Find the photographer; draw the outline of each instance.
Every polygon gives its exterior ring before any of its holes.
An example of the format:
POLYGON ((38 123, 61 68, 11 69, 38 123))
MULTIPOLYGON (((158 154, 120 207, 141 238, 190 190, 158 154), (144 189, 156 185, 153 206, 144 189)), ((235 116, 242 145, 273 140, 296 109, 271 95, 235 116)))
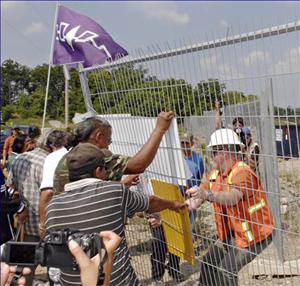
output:
MULTIPOLYGON (((150 213, 158 212, 167 208, 171 210, 180 210, 186 207, 186 204, 180 202, 165 200, 155 196, 146 197, 142 192, 129 190, 119 182, 105 181, 107 179, 105 167, 104 154, 99 148, 92 144, 88 143, 81 143, 69 152, 67 156, 67 164, 69 171, 69 178, 71 182, 65 185, 65 191, 59 194, 54 195, 47 208, 45 221, 46 229, 50 232, 67 227, 81 231, 88 234, 105 230, 115 231, 123 239, 114 254, 114 261, 112 275, 110 282, 112 286, 121 284, 131 286, 140 285, 135 273, 130 263, 129 253, 125 235, 125 223, 127 218, 132 216, 137 212, 141 212, 146 211, 150 213)), ((75 272, 66 271, 62 269, 62 273, 60 281, 62 285, 72 285, 79 284, 79 273, 75 272)))
MULTIPOLYGON (((69 241, 69 249, 75 258, 78 264, 80 269, 80 273, 81 281, 83 286, 92 286, 97 285, 99 270, 100 259, 99 254, 90 259, 84 252, 78 244, 78 243, 73 240, 69 241)), ((110 276, 113 260, 113 254, 116 249, 119 245, 121 241, 121 237, 111 231, 103 231, 98 234, 103 240, 104 245, 108 255, 108 260, 104 265, 104 269, 105 277, 103 285, 105 286, 109 286, 110 276)))
MULTIPOLYGON (((100 255, 98 254, 90 259, 85 253, 80 246, 75 240, 71 239, 68 244, 70 251, 75 258, 79 266, 80 270, 80 275, 83 286, 90 286, 97 285, 99 272, 99 268, 101 260, 100 255)), ((99 233, 99 237, 102 239, 107 255, 107 259, 104 264, 103 268, 104 276, 104 281, 103 285, 108 286, 109 284, 112 265, 113 259, 113 254, 115 250, 119 245, 121 241, 121 239, 118 235, 111 231, 103 231, 99 233)), ((1 286, 16 285, 26 285, 26 279, 21 275, 27 275, 31 272, 30 268, 26 267, 22 268, 14 266, 10 266, 2 261, 1 264, 1 286), (12 280, 15 280, 13 284, 11 284, 12 280)), ((12 245, 9 252, 13 252, 16 245, 12 245)), ((10 257, 11 254, 7 254, 9 255, 4 256, 5 258, 10 257)), ((50 257, 45 257, 47 261, 50 257)), ((105 256, 104 254, 102 260, 105 256)))

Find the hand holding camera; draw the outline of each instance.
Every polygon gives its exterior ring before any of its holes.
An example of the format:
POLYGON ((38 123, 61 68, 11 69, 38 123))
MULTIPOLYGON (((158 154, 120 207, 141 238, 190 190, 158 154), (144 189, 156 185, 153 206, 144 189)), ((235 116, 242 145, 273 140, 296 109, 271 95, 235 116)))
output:
MULTIPOLYGON (((101 252, 101 249, 105 249, 102 240, 97 233, 89 234, 84 234, 78 231, 74 231, 67 229, 50 232, 44 239, 37 243, 33 242, 18 242, 10 241, 5 244, 2 256, 3 261, 10 265, 27 266, 32 266, 40 264, 42 266, 52 267, 64 269, 78 270, 78 266, 68 247, 68 241, 73 240, 78 243, 87 256, 92 257, 101 252)), ((103 261, 106 257, 106 250, 105 254, 100 256, 103 261)))
MULTIPOLYGON (((10 265, 27 266, 31 266, 39 264, 43 266, 53 267, 76 270, 80 269, 80 273, 83 286, 105 285, 109 285, 111 271, 113 260, 113 253, 120 244, 121 239, 118 235, 111 231, 103 231, 99 233, 88 234, 84 234, 78 231, 74 231, 67 229, 49 233, 40 243, 22 242, 16 242, 10 241, 5 246, 2 255, 2 259, 10 265), (105 262, 108 257, 108 263, 105 262)), ((24 277, 19 277, 18 281, 24 281, 24 277)))

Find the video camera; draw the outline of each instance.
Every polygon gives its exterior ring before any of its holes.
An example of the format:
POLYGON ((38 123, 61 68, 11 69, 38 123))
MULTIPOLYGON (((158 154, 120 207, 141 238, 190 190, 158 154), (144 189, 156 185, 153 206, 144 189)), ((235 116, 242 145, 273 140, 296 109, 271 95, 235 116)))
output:
POLYGON ((2 254, 2 261, 10 265, 27 266, 35 266, 39 264, 42 266, 52 267, 69 270, 78 271, 78 266, 75 259, 69 250, 68 243, 71 239, 75 240, 89 257, 94 257, 97 253, 101 254, 101 249, 105 249, 105 254, 100 257, 102 266, 105 261, 107 254, 104 246, 102 240, 97 233, 85 234, 75 230, 66 229, 62 230, 54 231, 46 235, 45 239, 38 242, 19 242, 9 241, 4 246, 2 254))

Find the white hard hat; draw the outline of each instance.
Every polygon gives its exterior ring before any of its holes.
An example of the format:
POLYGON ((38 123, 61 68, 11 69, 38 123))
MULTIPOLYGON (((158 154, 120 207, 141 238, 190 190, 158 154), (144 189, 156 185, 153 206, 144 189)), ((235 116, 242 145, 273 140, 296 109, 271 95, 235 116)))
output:
POLYGON ((232 145, 239 145, 242 149, 244 146, 244 145, 241 141, 239 136, 231 129, 227 128, 217 129, 214 133, 212 133, 209 144, 207 147, 209 149, 213 147, 213 146, 232 145))

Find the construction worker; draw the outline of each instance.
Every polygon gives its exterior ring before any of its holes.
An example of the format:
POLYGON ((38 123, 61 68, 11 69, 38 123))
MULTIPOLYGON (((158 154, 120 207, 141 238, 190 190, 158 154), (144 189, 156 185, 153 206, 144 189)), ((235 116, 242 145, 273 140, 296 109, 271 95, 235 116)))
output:
POLYGON ((274 220, 267 202, 266 194, 256 174, 242 160, 240 151, 244 146, 239 137, 232 129, 218 129, 211 135, 210 142, 207 148, 211 151, 215 168, 201 184, 199 187, 194 187, 186 191, 190 198, 187 202, 191 209, 198 208, 204 201, 208 201, 212 203, 214 208, 216 225, 219 241, 212 245, 204 257, 200 269, 200 276, 199 285, 238 285, 238 272, 268 246, 272 240, 272 234, 274 230, 274 220))

